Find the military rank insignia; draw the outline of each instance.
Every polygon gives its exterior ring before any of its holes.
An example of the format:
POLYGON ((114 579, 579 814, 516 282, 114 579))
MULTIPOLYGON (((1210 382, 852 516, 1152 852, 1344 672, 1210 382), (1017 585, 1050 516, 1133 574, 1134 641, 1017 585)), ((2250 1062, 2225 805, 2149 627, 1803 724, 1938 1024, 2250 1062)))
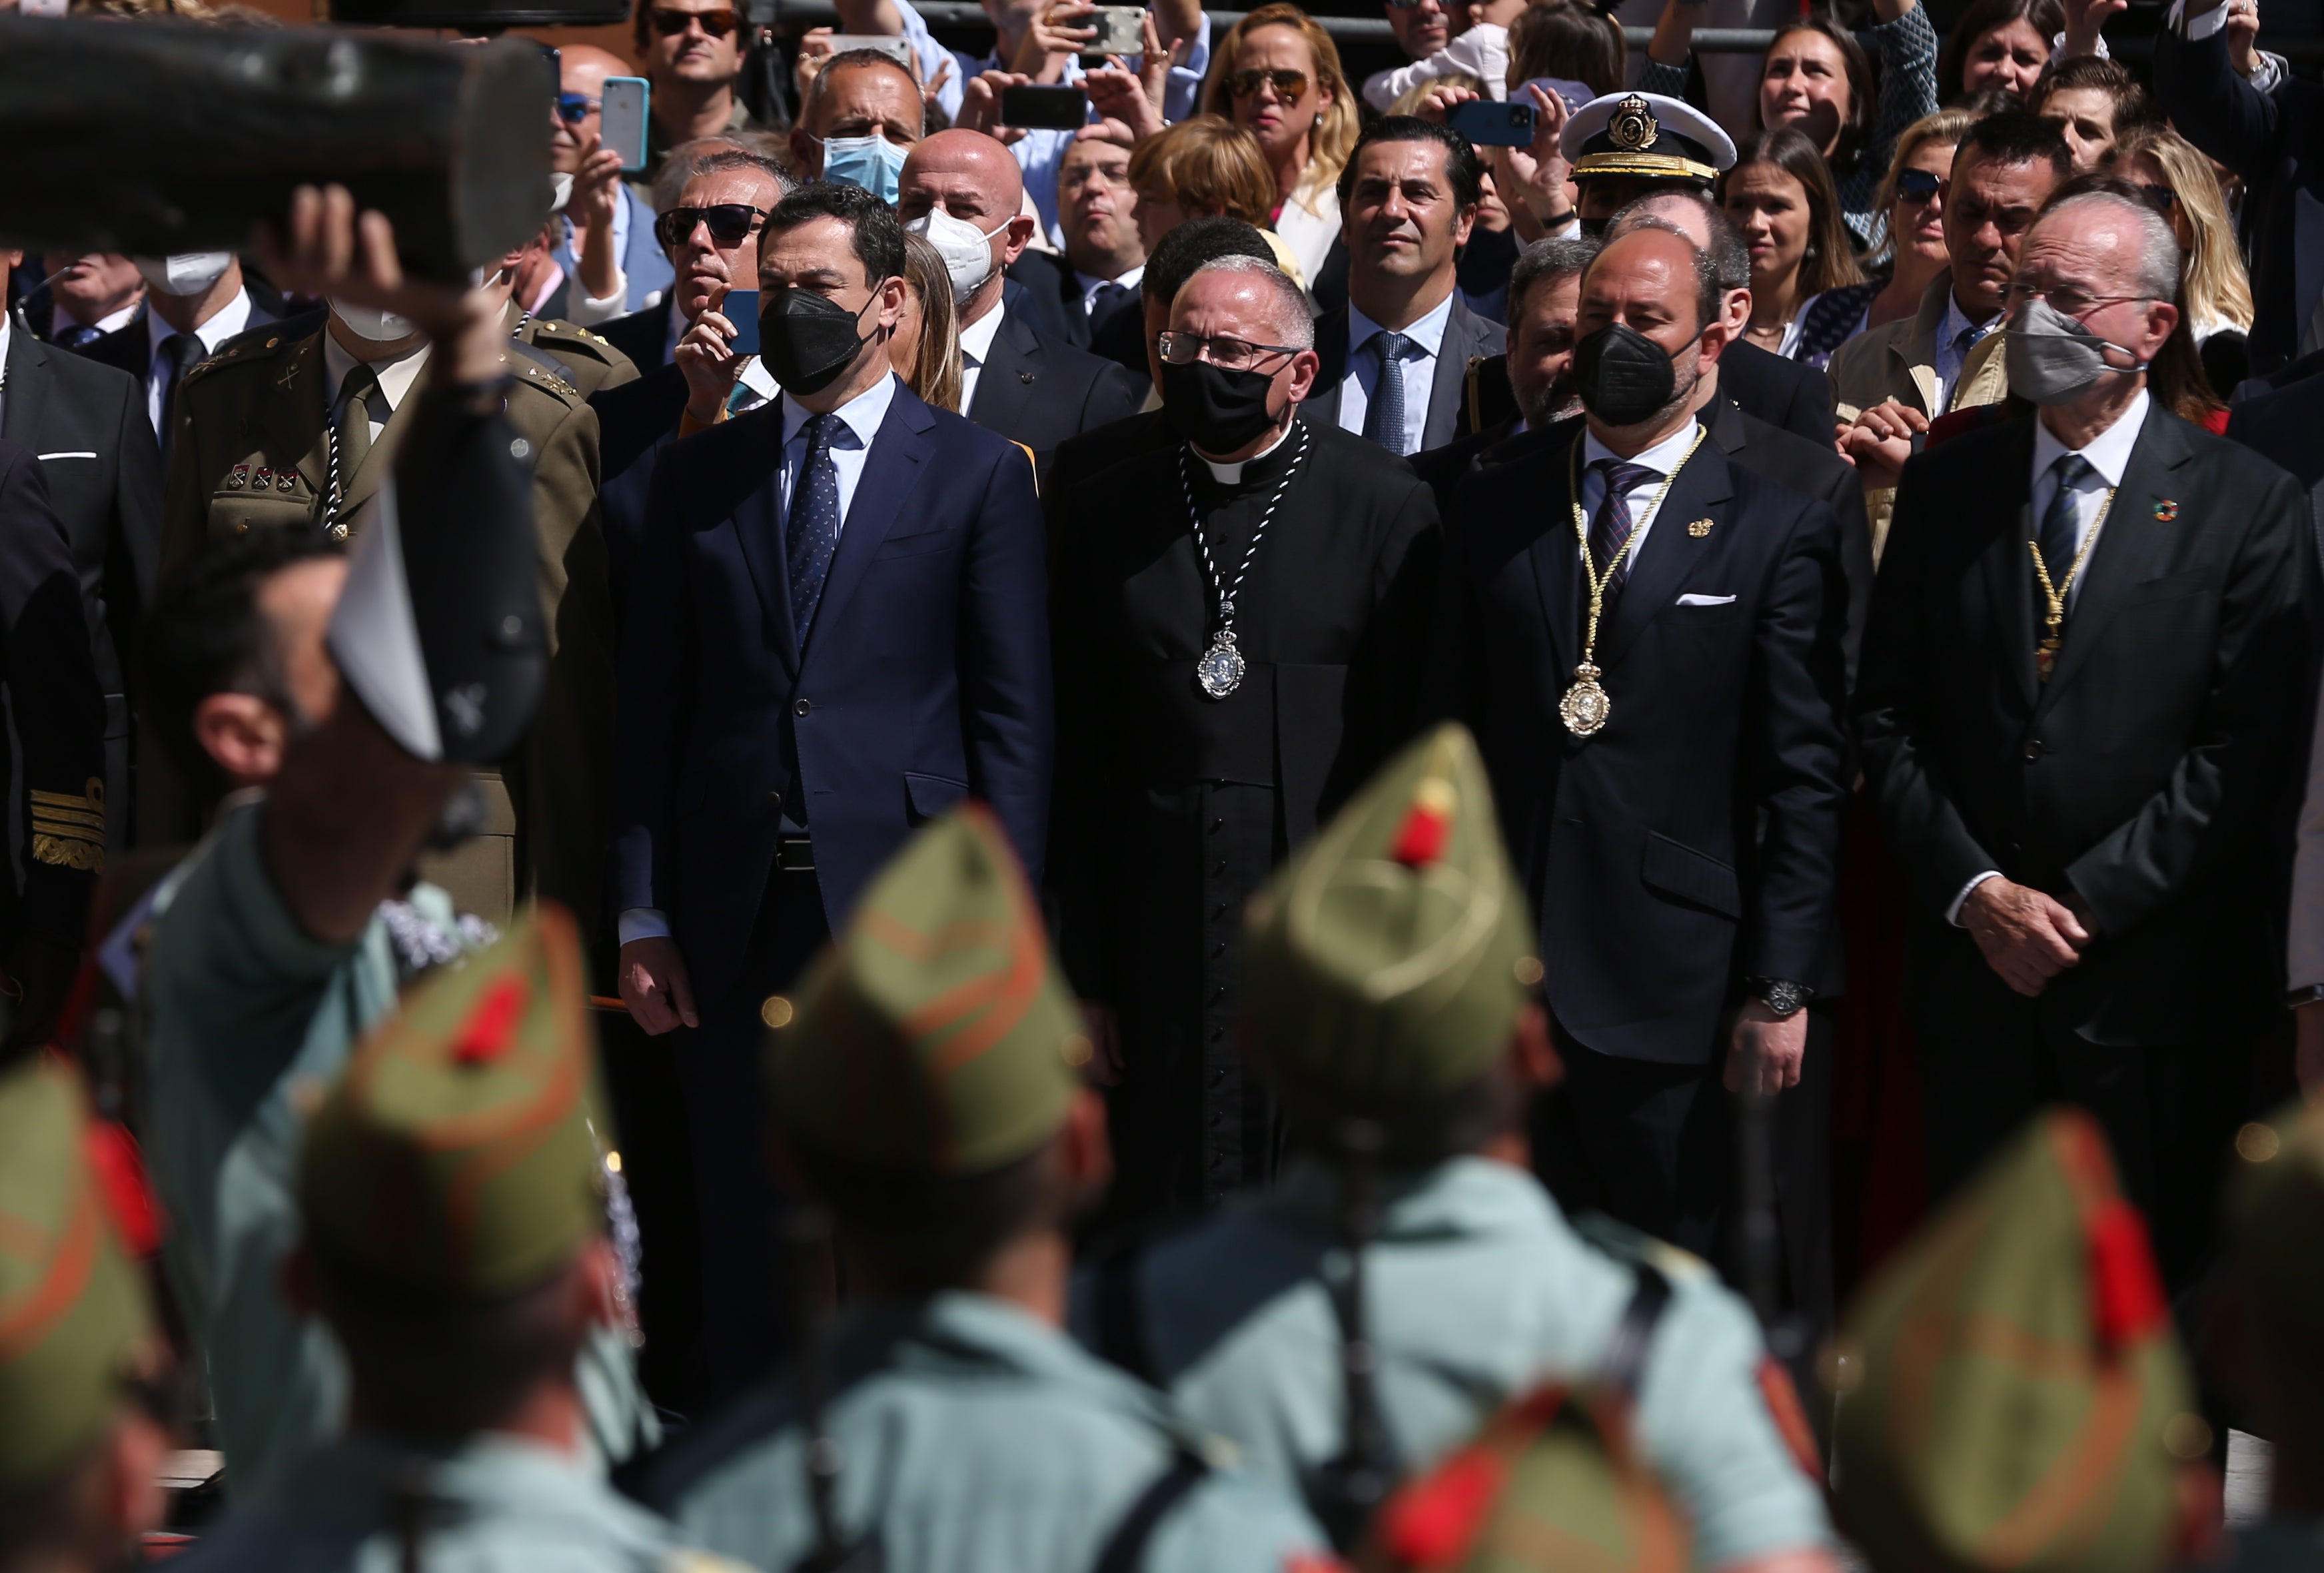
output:
POLYGON ((226 480, 226 488, 232 490, 241 490, 247 486, 250 481, 251 468, 244 464, 234 466, 226 480))
POLYGON ((29 790, 32 857, 36 862, 78 870, 102 871, 106 836, 104 782, 91 777, 80 795, 29 790))

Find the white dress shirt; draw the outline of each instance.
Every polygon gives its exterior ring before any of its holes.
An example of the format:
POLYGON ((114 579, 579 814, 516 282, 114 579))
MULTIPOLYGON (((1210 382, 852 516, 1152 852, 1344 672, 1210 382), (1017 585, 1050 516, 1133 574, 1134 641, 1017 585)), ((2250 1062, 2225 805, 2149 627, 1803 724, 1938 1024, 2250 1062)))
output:
MULTIPOLYGON (((369 363, 379 382, 381 396, 365 401, 374 442, 378 441, 390 418, 411 389, 427 360, 429 346, 424 339, 420 345, 389 360, 369 363)), ((322 336, 327 382, 327 409, 335 409, 346 377, 358 362, 341 345, 326 327, 322 336)))
POLYGON ((989 356, 1005 309, 998 305, 974 324, 962 328, 959 335, 964 367, 960 409, 964 414, 973 408, 982 364, 989 356))
MULTIPOLYGON (((891 407, 898 381, 891 372, 868 391, 836 409, 843 429, 834 437, 830 453, 838 481, 841 536, 868 458, 868 452, 891 407)), ((805 428, 812 416, 786 393, 781 400, 783 437, 778 480, 777 517, 787 526, 793 487, 806 461, 807 444, 805 428)), ((665 913, 658 908, 641 907, 623 910, 617 917, 617 940, 622 945, 648 937, 668 937, 670 932, 665 913)))
MULTIPOLYGON (((166 412, 162 405, 173 363, 162 346, 180 332, 150 309, 145 317, 149 331, 150 347, 146 381, 146 398, 149 418, 157 434, 161 431, 166 412)), ((202 344, 204 356, 213 354, 224 341, 246 328, 253 304, 246 290, 238 290, 236 295, 224 307, 192 331, 202 344)))
MULTIPOLYGON (((143 302, 142 297, 128 306, 105 317, 90 326, 101 334, 118 331, 131 324, 143 302)), ((60 340, 67 330, 78 325, 76 321, 60 305, 51 309, 51 340, 60 340)))
MULTIPOLYGON (((1643 551, 1659 507, 1666 478, 1674 473, 1686 456, 1698 429, 1697 422, 1690 421, 1672 436, 1628 458, 1615 454, 1585 430, 1582 457, 1581 501, 1586 521, 1593 521, 1606 492, 1605 473, 1593 467, 1601 460, 1643 465, 1654 472, 1625 493, 1633 519, 1634 538, 1628 560, 1634 566, 1643 551)), ((1593 562, 1594 572, 1602 576, 1608 565, 1593 562)), ((1571 528, 1569 520, 1560 521, 1561 528, 1571 528)))
POLYGON ((0 429, 5 429, 7 394, 5 369, 14 330, 13 313, 0 308, 0 429))
MULTIPOLYGON (((2061 484, 2056 463, 2070 453, 2078 453, 2092 468, 2076 489, 2074 545, 2077 554, 2095 526, 2110 491, 2119 486, 2151 407, 2150 394, 2142 387, 2119 419, 2080 450, 2069 449, 2037 416, 2032 465, 2030 527, 2037 534, 2061 484)), ((1970 894, 1986 880, 2000 877, 1999 870, 1986 869, 1963 885, 1947 912, 1948 922, 1960 927, 1960 912, 1970 894)), ((2084 571, 2066 593, 2070 608, 2077 602, 2089 570, 2086 558, 2084 571)), ((2102 546, 2102 540, 2090 546, 2092 558, 2102 546)), ((2022 570, 2030 575, 2033 567, 2028 559, 2022 570)))
POLYGON ((1082 304, 1085 314, 1092 313, 1100 292, 1110 284, 1119 285, 1134 292, 1139 288, 1146 264, 1141 263, 1115 278, 1108 279, 1074 270, 1074 276, 1082 293, 1082 304))
POLYGON ((1936 414, 1948 412, 1969 349, 2002 325, 1999 313, 1981 323, 1973 321, 1962 311, 1956 297, 1948 291, 1945 314, 1938 330, 1933 369, 1939 386, 1936 414))
MULTIPOLYGON (((1451 292, 1425 316, 1401 330, 1417 354, 1408 350, 1400 365, 1403 378, 1406 454, 1421 452, 1430 399, 1452 302, 1451 292)), ((1351 303, 1349 308, 1349 338, 1347 373, 1340 386, 1337 422, 1343 430, 1360 436, 1364 432, 1367 415, 1382 370, 1373 341, 1384 329, 1351 303)))

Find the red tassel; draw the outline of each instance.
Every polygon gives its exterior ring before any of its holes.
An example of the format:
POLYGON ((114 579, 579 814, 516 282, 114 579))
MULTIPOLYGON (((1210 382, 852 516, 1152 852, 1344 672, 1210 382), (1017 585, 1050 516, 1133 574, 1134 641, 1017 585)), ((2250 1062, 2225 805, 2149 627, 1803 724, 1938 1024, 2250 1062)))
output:
POLYGON ((511 976, 498 980, 487 988, 464 1026, 452 1052, 455 1062, 463 1065, 486 1064, 501 1057, 512 1044, 515 1028, 528 1002, 529 991, 521 979, 511 976))
POLYGON ((108 1211, 126 1248, 135 1257, 147 1257, 158 1249, 162 1232, 160 1213, 134 1137, 118 1123, 94 1119, 86 1131, 86 1152, 108 1211))
POLYGON ((2089 1274, 2095 1331, 2103 1347, 2116 1350, 2158 1329, 2168 1318, 2168 1306, 2143 1218, 2130 1203, 2117 1197, 2101 1208, 2088 1227, 2089 1274))
POLYGON ((1504 1461, 1480 1448, 1454 1455, 1427 1477, 1397 1495, 1384 1510, 1384 1542, 1401 1566, 1423 1569, 1451 1566, 1464 1556, 1499 1494, 1507 1472, 1504 1461))
POLYGON ((1425 867, 1442 859, 1450 837, 1454 797, 1447 782, 1433 777, 1422 783, 1389 855, 1395 861, 1410 868, 1425 867))

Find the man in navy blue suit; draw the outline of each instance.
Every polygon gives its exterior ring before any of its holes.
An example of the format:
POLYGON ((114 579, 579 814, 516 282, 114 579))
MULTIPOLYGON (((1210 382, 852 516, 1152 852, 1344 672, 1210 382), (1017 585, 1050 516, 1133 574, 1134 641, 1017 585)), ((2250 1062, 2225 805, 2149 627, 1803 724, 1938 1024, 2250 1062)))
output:
POLYGON ((649 1035, 687 1029, 677 1057, 687 1097, 703 1228, 705 1349, 712 1394, 727 1393, 769 1363, 775 1328, 756 1066, 761 1020, 779 1026, 790 1010, 780 994, 913 828, 973 795, 993 808, 1038 885, 1047 828, 1053 730, 1044 534, 1029 461, 1017 446, 921 401, 890 370, 887 345, 905 308, 903 235, 890 209, 861 189, 823 182, 785 197, 759 237, 762 353, 783 396, 673 444, 658 455, 632 578, 620 667, 615 861, 622 997, 649 1035))

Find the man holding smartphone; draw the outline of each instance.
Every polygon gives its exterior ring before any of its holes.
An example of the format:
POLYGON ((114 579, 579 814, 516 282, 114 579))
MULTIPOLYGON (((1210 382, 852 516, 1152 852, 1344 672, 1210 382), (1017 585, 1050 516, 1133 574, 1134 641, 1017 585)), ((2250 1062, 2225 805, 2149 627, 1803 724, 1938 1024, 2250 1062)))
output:
POLYGON ((585 327, 650 308, 661 299, 674 278, 671 262, 654 241, 651 209, 622 182, 622 152, 602 145, 604 87, 608 77, 628 77, 630 66, 613 52, 589 45, 567 45, 559 51, 560 86, 552 117, 550 152, 552 173, 569 179, 570 188, 559 225, 560 243, 552 254, 578 289, 567 315, 585 327))

